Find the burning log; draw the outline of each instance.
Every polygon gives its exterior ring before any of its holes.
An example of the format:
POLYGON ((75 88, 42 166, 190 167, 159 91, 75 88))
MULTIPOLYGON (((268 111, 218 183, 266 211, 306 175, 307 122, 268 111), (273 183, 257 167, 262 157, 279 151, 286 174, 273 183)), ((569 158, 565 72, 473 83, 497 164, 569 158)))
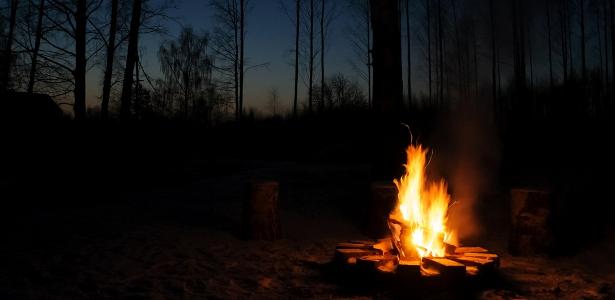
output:
POLYGON ((440 275, 448 277, 453 277, 455 278, 464 276, 466 271, 466 266, 460 263, 446 258, 442 258, 424 257, 422 261, 423 266, 428 269, 434 269, 438 271, 440 275))
POLYGON ((252 182, 249 187, 249 196, 244 205, 243 221, 244 227, 244 233, 248 238, 262 240, 275 240, 281 238, 281 226, 278 209, 278 196, 279 184, 275 181, 259 181, 257 182, 252 182))

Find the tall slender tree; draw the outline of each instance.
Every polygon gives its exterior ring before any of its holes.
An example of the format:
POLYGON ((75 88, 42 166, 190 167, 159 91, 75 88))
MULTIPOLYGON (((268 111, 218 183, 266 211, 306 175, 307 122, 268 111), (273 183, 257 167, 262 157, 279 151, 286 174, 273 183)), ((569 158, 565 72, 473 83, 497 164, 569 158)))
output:
POLYGON ((296 0, 295 36, 295 54, 294 77, 294 87, 293 110, 293 117, 297 117, 298 93, 299 68, 299 51, 300 29, 300 20, 301 2, 300 0, 296 0))
POLYGON ((119 0, 111 0, 111 17, 110 21, 108 39, 106 43, 106 49, 107 47, 106 56, 106 62, 104 74, 101 107, 101 118, 104 120, 108 118, 109 102, 111 91, 111 83, 113 72, 113 65, 115 54, 116 44, 118 5, 119 0))
POLYGON ((565 7, 566 5, 565 0, 560 0, 559 7, 560 30, 561 52, 563 79, 564 83, 567 83, 568 79, 568 56, 567 37, 566 28, 567 30, 566 19, 566 11, 565 7))
POLYGON ((444 37, 443 33, 442 8, 441 0, 438 0, 437 3, 438 14, 437 18, 438 26, 438 54, 439 60, 438 64, 439 68, 439 90, 438 94, 439 100, 439 104, 442 105, 444 100, 444 37))
POLYGON ((74 107, 75 119, 84 119, 86 114, 86 70, 87 60, 86 56, 87 36, 87 27, 88 17, 86 0, 76 0, 75 23, 75 67, 74 71, 75 77, 75 88, 74 92, 75 96, 74 107))
POLYGON ((493 107, 496 118, 498 114, 497 97, 496 69, 497 65, 496 35, 496 30, 494 4, 494 0, 489 0, 489 7, 491 34, 491 71, 492 95, 492 99, 493 107))
POLYGON ((426 14, 427 36, 427 56, 428 72, 428 76, 429 102, 433 101, 432 76, 432 54, 431 43, 432 45, 431 38, 431 4, 430 0, 425 0, 426 2, 425 7, 426 5, 426 14))
POLYGON ((378 1, 370 1, 371 15, 373 34, 374 87, 373 106, 376 112, 388 115, 392 115, 399 111, 401 105, 403 100, 403 95, 401 53, 401 46, 399 18, 399 9, 397 0, 382 0, 378 1))
POLYGON ((34 90, 35 80, 37 68, 38 58, 41 43, 41 39, 43 32, 43 21, 45 4, 45 0, 40 0, 38 8, 38 16, 36 28, 35 39, 34 47, 31 54, 31 65, 29 74, 29 78, 27 90, 28 94, 32 94, 34 90))
POLYGON ((10 12, 9 19, 9 30, 6 39, 6 46, 4 52, 4 60, 3 64, 4 70, 0 71, 0 76, 2 76, 0 84, 0 92, 4 91, 9 88, 9 83, 11 76, 11 68, 13 56, 12 45, 13 43, 16 24, 16 19, 18 3, 18 0, 11 0, 10 12))
POLYGON ((608 17, 609 13, 608 12, 608 4, 607 0, 602 0, 603 6, 603 22, 604 42, 605 68, 605 85, 607 86, 606 90, 607 94, 607 99, 608 97, 609 91, 608 87, 610 83, 609 76, 609 71, 610 65, 609 67, 608 36, 609 28, 608 17))
POLYGON ((581 41, 580 40, 581 49, 582 71, 582 76, 583 82, 586 82, 587 78, 586 54, 586 44, 585 21, 585 1, 583 0, 579 0, 579 5, 580 9, 579 13, 580 19, 580 29, 581 33, 580 37, 581 41))
POLYGON ((548 41, 547 41, 548 49, 548 53, 549 75, 549 86, 552 91, 554 84, 553 70, 552 53, 552 39, 551 18, 551 11, 549 3, 549 0, 546 0, 545 3, 546 7, 547 29, 547 35, 548 41))
POLYGON ((410 21, 411 17, 410 16, 410 10, 409 8, 410 4, 410 0, 406 0, 405 3, 406 28, 407 58, 407 74, 408 80, 407 78, 408 94, 408 104, 409 110, 412 106, 412 70, 411 65, 412 67, 411 60, 411 40, 410 21))
POLYGON ((320 95, 320 99, 319 108, 321 111, 324 109, 325 89, 325 0, 321 0, 320 28, 321 46, 320 54, 321 62, 321 76, 320 95))
POLYGON ((314 7, 314 0, 310 0, 309 19, 310 17, 309 24, 309 76, 308 99, 308 109, 309 113, 313 113, 313 84, 314 62, 314 14, 315 16, 314 7))
POLYGON ((120 118, 127 121, 131 115, 131 104, 133 80, 133 74, 136 64, 138 55, 138 51, 139 29, 141 24, 142 4, 142 0, 134 0, 132 9, 128 43, 128 48, 122 88, 120 114, 120 118))
POLYGON ((239 117, 241 118, 243 114, 244 108, 244 100, 243 102, 244 92, 245 58, 245 27, 246 5, 245 0, 240 0, 240 45, 239 68, 239 117))

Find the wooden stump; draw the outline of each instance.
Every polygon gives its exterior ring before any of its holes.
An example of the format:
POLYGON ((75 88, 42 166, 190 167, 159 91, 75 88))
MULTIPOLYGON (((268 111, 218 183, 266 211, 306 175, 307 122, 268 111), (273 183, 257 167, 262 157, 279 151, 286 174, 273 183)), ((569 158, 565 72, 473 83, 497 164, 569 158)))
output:
POLYGON ((518 255, 527 255, 538 254, 547 252, 552 240, 552 235, 548 221, 551 212, 550 203, 550 194, 545 191, 525 189, 513 189, 511 192, 511 231, 509 243, 509 250, 511 254, 518 255))
POLYGON ((391 182, 373 182, 370 186, 370 203, 367 218, 366 235, 373 237, 379 237, 387 235, 389 232, 388 224, 387 224, 389 215, 397 200, 397 187, 391 182))
POLYGON ((281 238, 281 226, 278 209, 278 204, 279 184, 275 181, 256 181, 250 183, 248 196, 245 202, 243 214, 243 221, 244 233, 247 238, 261 240, 275 240, 281 238))

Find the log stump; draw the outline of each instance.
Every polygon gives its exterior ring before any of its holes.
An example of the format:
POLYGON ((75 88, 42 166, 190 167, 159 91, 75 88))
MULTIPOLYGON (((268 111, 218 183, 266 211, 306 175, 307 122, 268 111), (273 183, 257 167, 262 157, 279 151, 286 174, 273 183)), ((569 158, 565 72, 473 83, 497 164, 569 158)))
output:
POLYGON ((265 240, 275 240, 281 238, 281 226, 278 209, 279 185, 277 181, 254 181, 249 184, 249 191, 248 196, 244 204, 243 217, 243 228, 244 234, 248 239, 265 240))
POLYGON ((551 213, 550 198, 550 194, 546 191, 526 189, 511 189, 511 231, 509 243, 509 250, 512 255, 525 255, 544 254, 549 250, 552 240, 552 234, 548 220, 551 213))
POLYGON ((387 235, 389 233, 388 222, 389 215, 397 200, 397 187, 391 182, 373 182, 370 186, 370 203, 368 207, 366 227, 366 234, 371 237, 379 237, 387 235))

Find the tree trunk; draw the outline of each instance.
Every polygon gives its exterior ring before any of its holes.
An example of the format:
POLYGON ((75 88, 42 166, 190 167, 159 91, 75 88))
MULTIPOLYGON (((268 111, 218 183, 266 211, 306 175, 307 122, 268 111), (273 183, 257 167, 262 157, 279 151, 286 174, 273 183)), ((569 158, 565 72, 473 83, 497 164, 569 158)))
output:
POLYGON ((443 105, 444 99, 444 61, 443 50, 444 52, 443 43, 443 31, 442 24, 443 26, 442 19, 442 11, 441 0, 438 0, 438 35, 439 69, 439 97, 440 105, 443 105))
POLYGON ((235 119, 239 121, 241 114, 241 108, 239 92, 239 87, 240 83, 239 78, 239 57, 240 53, 239 48, 239 27, 237 23, 238 15, 236 0, 233 0, 232 3, 233 24, 234 38, 234 62, 233 60, 234 68, 234 74, 233 78, 234 82, 235 104, 235 119))
POLYGON ((35 43, 31 59, 31 66, 29 76, 28 86, 27 90, 29 94, 33 93, 36 75, 37 64, 38 54, 40 49, 40 45, 42 36, 43 20, 44 12, 45 0, 40 0, 39 4, 37 25, 36 30, 35 43))
POLYGON ((408 80, 407 78, 408 92, 408 108, 411 109, 412 107, 412 83, 411 60, 411 40, 410 23, 409 4, 410 6, 409 0, 406 0, 405 6, 406 20, 406 29, 407 35, 406 39, 407 45, 407 72, 408 80))
POLYGON ((129 33, 128 47, 126 63, 124 75, 121 99, 121 103, 120 118, 123 120, 129 120, 131 113, 131 102, 133 78, 133 73, 138 53, 138 42, 142 4, 142 0, 134 0, 133 4, 130 28, 129 33))
MULTIPOLYGON (((614 5, 613 0, 609 0, 610 6, 610 15, 611 37, 611 57, 612 67, 613 73, 615 78, 615 9, 614 5)), ((614 81, 612 85, 611 84, 612 91, 611 96, 615 98, 615 80, 614 81)))
POLYGON ((554 82, 553 74, 552 55, 552 46, 551 25, 550 8, 548 0, 547 2, 546 0, 546 8, 547 24, 548 46, 549 71, 549 76, 550 90, 554 89, 553 88, 554 82))
POLYGON ((433 93, 432 84, 432 61, 431 54, 432 56, 431 45, 431 7, 430 0, 426 0, 426 4, 427 26, 427 45, 428 49, 427 53, 428 59, 427 57, 428 65, 428 77, 429 97, 429 101, 431 105, 433 97, 432 95, 433 93))
POLYGON ((295 45, 295 61, 294 88, 293 111, 293 117, 297 117, 298 93, 298 89, 299 67, 299 40, 300 18, 300 11, 301 7, 300 0, 296 0, 296 12, 295 45))
POLYGON ((87 59, 86 61, 87 25, 87 5, 86 0, 78 0, 75 15, 75 55, 76 53, 75 61, 74 80, 75 84, 74 89, 74 103, 73 107, 75 119, 79 120, 85 118, 86 110, 86 67, 87 59))
POLYGON ((321 18, 320 22, 321 38, 321 81, 320 102, 319 104, 321 112, 324 108, 324 103, 325 83, 325 67, 324 63, 325 59, 324 57, 325 53, 325 33, 324 29, 325 9, 325 0, 321 0, 322 7, 321 8, 321 18))
POLYGON ((240 3, 240 52, 239 75, 239 102, 240 106, 239 117, 243 116, 244 110, 243 104, 244 72, 244 68, 245 62, 244 58, 245 46, 245 0, 241 0, 240 3))
POLYGON ((376 112, 387 115, 392 115, 399 111, 403 93, 401 65, 401 44, 399 28, 398 6, 396 0, 371 1, 371 17, 373 33, 374 33, 373 40, 374 90, 373 104, 376 112))
POLYGON ((105 121, 108 117, 108 110, 110 97, 111 87, 111 83, 113 72, 113 65, 116 47, 115 43, 117 28, 117 22, 118 4, 119 0, 112 0, 111 7, 111 17, 109 33, 109 39, 107 47, 107 51, 106 64, 103 83, 103 90, 101 108, 101 118, 105 121))
MULTIPOLYGON (((466 101, 466 95, 465 90, 468 86, 464 83, 464 79, 462 67, 462 56, 460 35, 456 9, 456 5, 455 0, 451 0, 451 6, 453 14, 453 21, 455 32, 456 47, 457 57, 457 68, 458 84, 458 88, 459 96, 462 101, 466 101)), ((465 79, 468 80, 468 78, 465 79)))
POLYGON ((605 84, 607 97, 608 99, 610 79, 609 78, 609 63, 608 42, 608 5, 607 0, 603 0, 604 7, 604 11, 603 9, 604 15, 604 30, 603 28, 604 34, 604 45, 605 65, 604 63, 605 69, 605 84))
POLYGON ((565 6, 566 23, 567 41, 567 45, 568 47, 567 52, 569 57, 569 61, 570 75, 574 77, 574 57, 572 49, 572 33, 571 18, 570 5, 569 1, 566 1, 565 6))
POLYGON ((562 59, 563 77, 564 84, 567 83, 568 77, 568 72, 567 59, 568 55, 567 53, 566 36, 567 38, 566 31, 566 21, 564 5, 566 0, 560 0, 560 22, 561 44, 561 55, 562 59))
POLYGON ((309 97, 308 108, 310 114, 313 110, 313 74, 314 54, 313 56, 314 48, 314 44, 313 46, 314 38, 313 34, 314 28, 313 30, 314 24, 314 0, 310 0, 310 36, 309 45, 310 49, 309 66, 309 84, 308 99, 309 97))
POLYGON ((491 29, 491 46, 492 70, 492 100, 495 118, 499 117, 498 116, 497 95, 496 70, 497 63, 496 52, 496 33, 494 11, 494 0, 489 0, 490 21, 491 29))
POLYGON ((585 16, 584 12, 585 8, 585 4, 584 0, 580 0, 579 4, 580 6, 580 18, 581 40, 581 48, 582 70, 583 82, 586 82, 587 78, 586 59, 586 47, 585 26, 585 16))
POLYGON ((16 24, 16 16, 18 4, 18 0, 12 0, 11 2, 9 28, 8 34, 6 38, 6 47, 4 53, 5 54, 4 58, 5 60, 3 65, 4 65, 5 70, 1 70, 2 73, 1 91, 6 91, 9 86, 11 70, 12 60, 12 45, 14 37, 14 33, 16 24))
POLYGON ((372 104, 372 60, 371 37, 371 32, 370 9, 370 0, 366 0, 367 8, 366 7, 367 33, 367 56, 368 78, 368 106, 371 110, 372 104))

